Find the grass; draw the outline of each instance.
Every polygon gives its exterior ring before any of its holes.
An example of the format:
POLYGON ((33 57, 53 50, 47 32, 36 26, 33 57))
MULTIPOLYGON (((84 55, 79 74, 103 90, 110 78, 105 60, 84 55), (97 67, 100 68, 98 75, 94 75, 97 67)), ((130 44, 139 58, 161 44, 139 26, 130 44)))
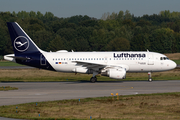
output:
MULTIPOLYGON (((35 69, 27 69, 9 70, 0 69, 0 81, 21 81, 26 82, 47 81, 78 81, 89 80, 92 76, 93 75, 81 74, 76 74, 76 75, 73 73, 64 73, 51 71, 35 69)), ((107 77, 102 77, 98 76, 99 80, 109 80, 109 78, 107 77)))
POLYGON ((176 62, 177 66, 178 65, 180 64, 180 53, 168 53, 170 54, 165 54, 167 57, 175 62, 176 62))
POLYGON ((43 102, 33 103, 15 105, 5 106, 1 106, 0 109, 0 116, 3 117, 7 117, 25 119, 35 119, 33 120, 42 119, 55 120, 62 119, 89 119, 91 115, 92 119, 118 119, 127 120, 131 119, 135 120, 144 119, 159 119, 166 120, 180 119, 180 93, 162 93, 160 94, 155 94, 135 95, 123 96, 119 96, 119 100, 117 100, 114 96, 114 100, 110 97, 89 98, 78 100, 79 99, 57 101, 43 102))
POLYGON ((170 54, 165 54, 169 59, 174 60, 180 60, 180 53, 168 53, 170 54))
POLYGON ((180 65, 180 60, 172 60, 178 65, 180 65))
MULTIPOLYGON (((0 69, 0 81, 15 81, 32 82, 55 81, 89 81, 92 76, 90 73, 90 75, 86 74, 76 74, 76 75, 73 73, 64 73, 51 71, 35 69, 22 69, 14 70, 10 69, 8 70, 0 69)), ((152 73, 152 76, 153 80, 176 80, 180 79, 180 69, 174 69, 174 70, 163 72, 152 73)), ((120 81, 126 80, 124 81, 131 80, 147 80, 148 78, 148 77, 147 73, 127 73, 126 77, 127 78, 120 81)), ((99 81, 118 81, 120 80, 112 79, 111 79, 108 77, 97 75, 98 82, 99 81)))
POLYGON ((13 90, 18 90, 18 88, 14 87, 6 86, 2 86, 1 88, 0 86, 0 91, 4 91, 13 90))
POLYGON ((23 66, 23 65, 12 62, 8 61, 3 61, 5 60, 1 61, 0 62, 0 66, 23 66))

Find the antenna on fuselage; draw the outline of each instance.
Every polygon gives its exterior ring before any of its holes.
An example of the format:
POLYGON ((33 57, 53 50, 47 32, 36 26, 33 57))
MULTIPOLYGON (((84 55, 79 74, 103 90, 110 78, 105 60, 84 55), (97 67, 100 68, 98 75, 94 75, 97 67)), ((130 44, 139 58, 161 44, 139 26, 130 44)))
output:
POLYGON ((148 52, 149 52, 148 48, 147 51, 148 52))

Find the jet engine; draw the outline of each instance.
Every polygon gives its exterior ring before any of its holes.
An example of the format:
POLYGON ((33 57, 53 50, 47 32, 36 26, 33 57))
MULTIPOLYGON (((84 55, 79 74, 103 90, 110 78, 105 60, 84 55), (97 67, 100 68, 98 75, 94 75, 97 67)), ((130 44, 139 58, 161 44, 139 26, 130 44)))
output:
POLYGON ((72 71, 76 73, 91 74, 93 74, 93 71, 89 69, 80 67, 78 68, 74 68, 72 71))
POLYGON ((103 76, 107 76, 114 79, 124 79, 126 76, 126 70, 123 68, 116 68, 118 69, 113 68, 111 69, 106 69, 101 71, 101 75, 103 76))

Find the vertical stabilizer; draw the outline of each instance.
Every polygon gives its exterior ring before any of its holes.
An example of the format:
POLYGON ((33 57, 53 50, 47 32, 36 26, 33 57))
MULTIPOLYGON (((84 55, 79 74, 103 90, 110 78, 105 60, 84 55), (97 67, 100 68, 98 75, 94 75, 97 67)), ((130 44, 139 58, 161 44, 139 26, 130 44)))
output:
POLYGON ((13 48, 14 50, 15 55, 21 54, 24 53, 32 53, 41 51, 31 39, 26 33, 19 25, 18 23, 14 22, 8 22, 7 24, 11 39, 13 48))

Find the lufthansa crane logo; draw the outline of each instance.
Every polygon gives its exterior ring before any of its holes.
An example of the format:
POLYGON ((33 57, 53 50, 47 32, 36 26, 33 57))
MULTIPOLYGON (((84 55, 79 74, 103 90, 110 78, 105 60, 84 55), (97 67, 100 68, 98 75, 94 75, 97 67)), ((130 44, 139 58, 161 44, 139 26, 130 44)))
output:
POLYGON ((29 47, 29 40, 24 36, 18 36, 14 41, 14 47, 17 51, 21 52, 26 51, 29 47))

